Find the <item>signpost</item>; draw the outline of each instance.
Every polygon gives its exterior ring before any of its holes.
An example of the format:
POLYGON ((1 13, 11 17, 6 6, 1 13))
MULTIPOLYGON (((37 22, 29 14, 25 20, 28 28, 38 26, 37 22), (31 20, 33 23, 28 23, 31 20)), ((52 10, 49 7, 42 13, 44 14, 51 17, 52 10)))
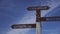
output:
POLYGON ((34 24, 15 24, 11 26, 11 28, 16 29, 29 28, 36 28, 36 32, 38 33, 35 34, 43 34, 41 33, 42 29, 41 27, 42 27, 41 21, 60 21, 60 16, 48 17, 41 17, 41 10, 48 10, 50 8, 47 6, 34 6, 36 7, 32 6, 34 7, 28 7, 27 10, 31 11, 36 10, 36 22, 38 23, 34 24))
POLYGON ((18 29, 25 28, 36 28, 36 30, 37 34, 41 34, 41 25, 42 27, 40 19, 41 20, 43 20, 38 18, 41 18, 41 10, 48 10, 50 8, 47 6, 37 6, 35 7, 28 7, 27 10, 31 11, 36 10, 36 22, 38 23, 34 24, 19 24, 15 25, 17 24, 10 26, 14 29, 18 29))

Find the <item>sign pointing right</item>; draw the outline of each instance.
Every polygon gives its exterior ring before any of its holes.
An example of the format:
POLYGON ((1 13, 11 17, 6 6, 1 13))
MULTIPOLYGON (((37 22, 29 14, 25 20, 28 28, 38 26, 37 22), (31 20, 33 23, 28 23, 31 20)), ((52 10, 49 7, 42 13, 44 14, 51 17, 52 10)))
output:
POLYGON ((36 18, 40 21, 60 21, 60 16, 55 16, 57 17, 53 16, 55 17, 46 17, 36 18))

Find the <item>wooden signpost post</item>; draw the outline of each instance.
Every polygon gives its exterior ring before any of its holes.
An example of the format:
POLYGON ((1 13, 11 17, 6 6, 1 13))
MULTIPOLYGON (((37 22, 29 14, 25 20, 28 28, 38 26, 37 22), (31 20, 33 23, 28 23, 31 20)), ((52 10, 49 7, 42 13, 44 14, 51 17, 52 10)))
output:
POLYGON ((48 10, 50 8, 47 6, 34 6, 36 7, 32 6, 34 7, 28 7, 27 10, 31 11, 36 10, 36 24, 15 24, 10 27, 14 29, 18 29, 29 28, 36 28, 36 32, 38 33, 35 34, 42 34, 42 32, 40 31, 42 31, 41 27, 42 27, 41 21, 60 21, 60 16, 55 16, 57 17, 53 16, 55 17, 41 17, 41 10, 48 10))

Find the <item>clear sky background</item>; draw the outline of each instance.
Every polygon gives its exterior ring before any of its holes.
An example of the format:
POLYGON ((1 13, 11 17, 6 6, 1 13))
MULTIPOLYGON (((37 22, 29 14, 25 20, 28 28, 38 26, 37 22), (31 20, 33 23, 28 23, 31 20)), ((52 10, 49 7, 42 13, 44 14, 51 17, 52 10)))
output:
MULTIPOLYGON (((30 28, 32 29, 12 29, 10 26, 13 24, 23 24, 21 23, 26 24, 30 24, 28 23, 32 24, 30 23, 36 23, 36 22, 35 19, 36 21, 35 16, 35 11, 33 11, 29 12, 26 8, 30 6, 50 6, 50 9, 48 10, 44 10, 40 13, 43 14, 40 16, 44 17, 43 16, 47 17, 52 16, 60 16, 60 0, 0 0, 0 34, 36 34, 36 29, 30 28)), ((42 22, 42 34, 60 34, 60 23, 57 21, 53 22, 42 22)))

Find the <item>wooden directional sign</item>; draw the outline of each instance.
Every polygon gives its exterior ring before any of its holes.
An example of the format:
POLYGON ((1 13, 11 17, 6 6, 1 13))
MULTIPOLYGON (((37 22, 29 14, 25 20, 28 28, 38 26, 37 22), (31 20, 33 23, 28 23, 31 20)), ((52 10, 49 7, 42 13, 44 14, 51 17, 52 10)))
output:
POLYGON ((28 7, 27 9, 31 11, 32 10, 39 10, 37 9, 42 10, 47 10, 51 7, 45 6, 34 6, 36 7, 32 6, 34 7, 28 7))
POLYGON ((36 18, 40 21, 60 21, 60 17, 58 16, 54 17, 46 17, 36 18))
POLYGON ((28 28, 36 28, 36 24, 15 24, 11 26, 13 29, 17 29, 28 28))

